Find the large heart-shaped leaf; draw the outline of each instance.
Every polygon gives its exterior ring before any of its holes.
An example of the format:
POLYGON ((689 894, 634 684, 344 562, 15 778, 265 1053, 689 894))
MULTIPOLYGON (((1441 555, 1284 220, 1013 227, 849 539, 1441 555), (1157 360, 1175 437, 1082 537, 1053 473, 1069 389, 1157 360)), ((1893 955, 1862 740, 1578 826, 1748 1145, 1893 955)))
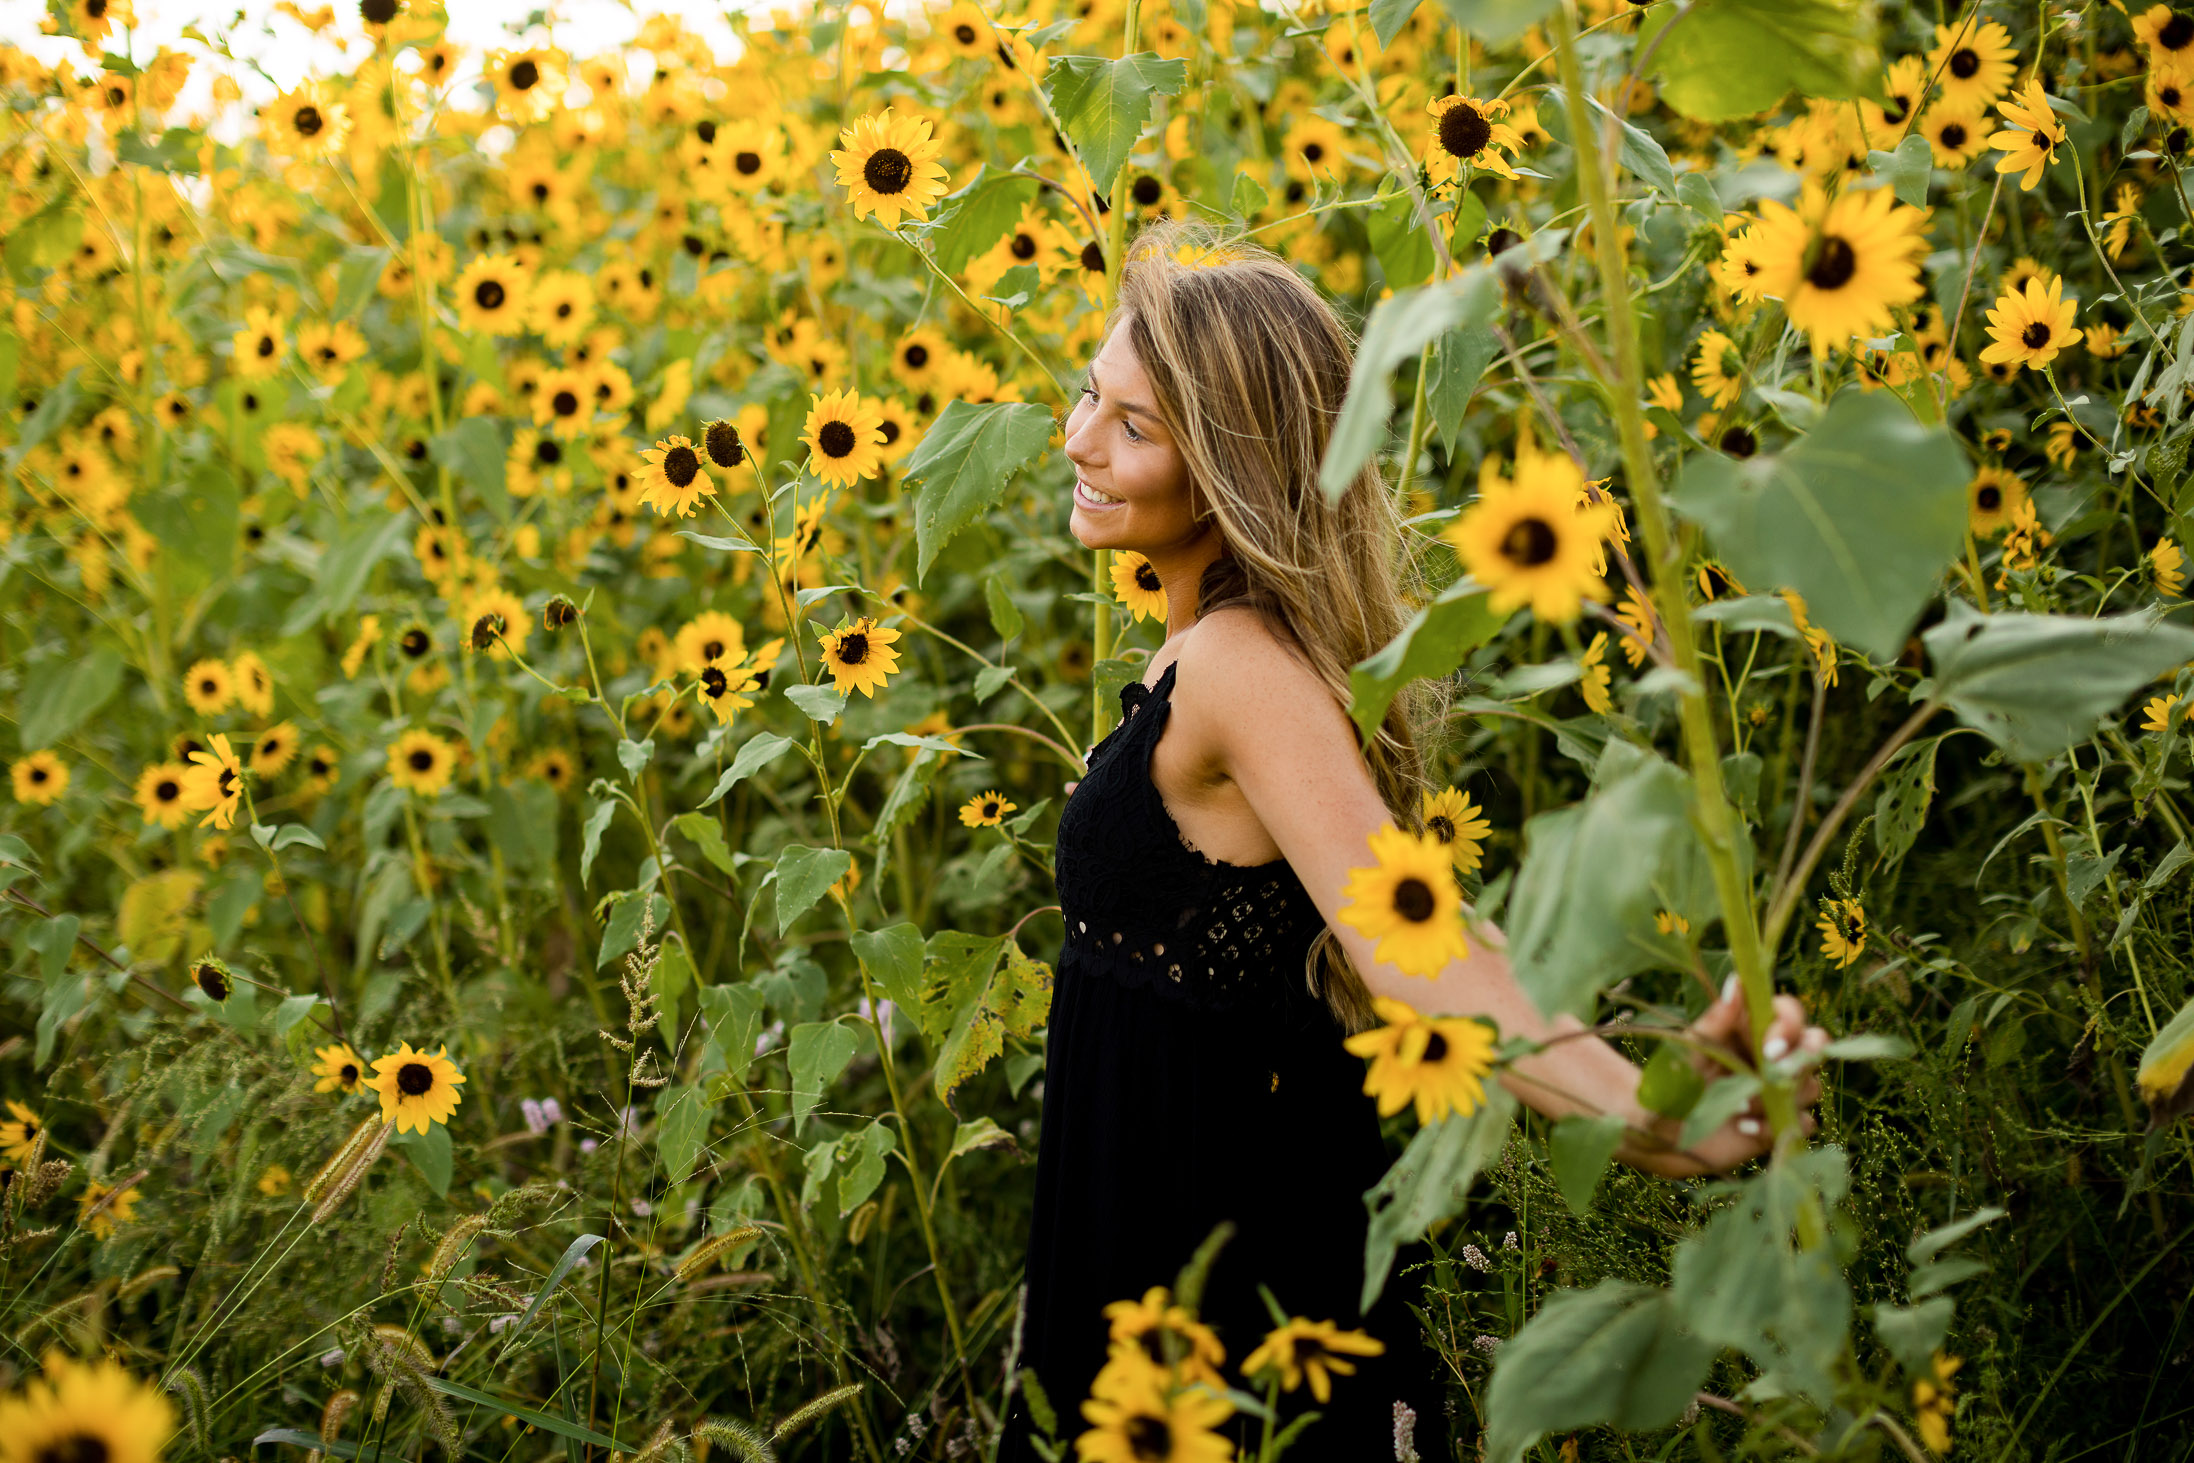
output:
POLYGON ((1053 413, 1039 404, 1008 402, 980 404, 956 400, 948 404, 924 436, 905 468, 905 485, 919 487, 914 510, 918 549, 917 578, 922 578, 948 540, 998 500, 1011 476, 1045 450, 1054 429, 1053 413))
POLYGON ((2090 734, 2098 721, 2140 688, 2194 656, 2194 630, 2134 614, 2096 619, 2032 614, 1983 615, 1961 601, 1953 601, 1944 621, 1923 636, 1934 673, 1933 696, 2023 763, 2043 760, 2090 734))

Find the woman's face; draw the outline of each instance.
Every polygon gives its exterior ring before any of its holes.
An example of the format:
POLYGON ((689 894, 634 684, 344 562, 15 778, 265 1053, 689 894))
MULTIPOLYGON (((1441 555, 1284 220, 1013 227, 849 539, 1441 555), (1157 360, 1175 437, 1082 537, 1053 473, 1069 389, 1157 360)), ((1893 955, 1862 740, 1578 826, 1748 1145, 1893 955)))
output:
POLYGON ((1196 522, 1186 463, 1169 430, 1156 416, 1156 397, 1124 324, 1114 330, 1091 364, 1085 388, 1066 425, 1065 453, 1077 470, 1070 529, 1083 546, 1094 549, 1134 549, 1156 558, 1215 529, 1215 524, 1196 522))

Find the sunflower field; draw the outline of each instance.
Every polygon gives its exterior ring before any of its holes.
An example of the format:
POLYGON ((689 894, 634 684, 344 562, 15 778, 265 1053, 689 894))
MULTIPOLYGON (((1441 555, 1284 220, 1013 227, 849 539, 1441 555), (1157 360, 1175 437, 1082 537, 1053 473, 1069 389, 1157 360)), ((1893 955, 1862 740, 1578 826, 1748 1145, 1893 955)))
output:
MULTIPOLYGON (((1490 920, 1539 1007, 1593 1022, 1646 1066, 1639 1099, 1693 1142, 1757 1103, 1773 1152, 1733 1175, 1672 1183, 1611 1164, 1622 1118, 1532 1116, 1492 1076, 1530 1044, 1395 1002, 1358 1038, 1396 1160, 1367 1203, 1366 1298, 1402 1286, 1443 1366, 1454 1460, 2193 1458, 2194 736, 2194 13, 2088 1, 1874 8, 1855 0, 857 0, 733 14, 728 51, 659 14, 599 55, 543 10, 493 50, 453 42, 439 0, 277 9, 344 64, 276 84, 214 20, 148 46, 126 0, 48 0, 47 36, 0 40, 0 757, 0 1461, 270 1458, 992 1459, 1016 1409, 1046 1458, 1223 1460, 1242 1416, 1277 1459, 1310 1397, 1351 1385, 1349 1317, 1286 1317, 1206 1365, 1197 1268, 1118 1313, 1097 1399, 1052 1394, 1020 1360, 1022 1276, 1058 920, 1049 860, 1060 803, 1165 633, 1166 593, 1146 564, 1074 543, 1060 427, 1143 230, 1191 270, 1255 245, 1298 267, 1360 336, 1315 495, 1379 465, 1425 592, 1406 631, 1350 673, 1366 735, 1412 681, 1446 682, 1434 797, 1365 852, 1348 917, 1429 951, 1490 920), (1780 988, 1838 1037, 1700 1078, 1682 1028, 1731 980, 1761 1034, 1780 988), (1398 902, 1390 872, 1427 855, 1457 897, 1398 902), (1825 1088, 1810 1131, 1794 1094, 1816 1068, 1825 1088)), ((1393 1457, 1423 1457, 1399 1406, 1393 1457)))

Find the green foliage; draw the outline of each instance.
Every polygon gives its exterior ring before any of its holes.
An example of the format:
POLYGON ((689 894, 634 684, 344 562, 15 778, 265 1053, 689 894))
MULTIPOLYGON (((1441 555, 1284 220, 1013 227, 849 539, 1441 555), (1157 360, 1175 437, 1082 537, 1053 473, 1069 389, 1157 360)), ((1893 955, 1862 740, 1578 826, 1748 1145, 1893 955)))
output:
POLYGON ((2019 761, 2038 761, 2091 734, 2100 719, 2169 668, 2194 658, 2194 630, 2138 615, 2095 618, 2021 614, 1982 615, 1963 603, 1952 602, 1943 622, 1924 634, 1933 680, 1931 694, 2019 761))
POLYGON ((1183 61, 1141 52, 1114 60, 1087 56, 1054 57, 1042 83, 1055 113, 1078 149, 1081 160, 1097 190, 1108 194, 1151 114, 1153 94, 1177 95, 1185 84, 1188 71, 1183 61))
POLYGON ((1640 45, 1655 47, 1652 74, 1660 77, 1662 94, 1672 108, 1698 121, 1722 121, 1765 113, 1793 90, 1819 98, 1847 98, 1874 94, 1880 62, 1872 8, 1858 0, 1801 0, 1788 4, 1770 0, 1703 0, 1684 8, 1670 7, 1648 18, 1640 32, 1640 45))
POLYGON ((920 489, 914 506, 918 545, 917 578, 924 577, 947 542, 999 499, 1009 479, 1045 448, 1053 428, 1053 415, 1042 406, 1026 403, 973 404, 957 400, 947 406, 906 465, 906 480, 920 489))
POLYGON ((1490 1463, 1516 1463, 1533 1441, 1549 1432, 1602 1424, 1633 1431, 1665 1427, 1683 1413, 1705 1378, 1714 1347, 1689 1333, 1669 1292, 1610 1279, 1589 1290, 1562 1290, 1549 1299, 1525 1329, 1501 1346, 1487 1397, 1487 1458, 1490 1463))

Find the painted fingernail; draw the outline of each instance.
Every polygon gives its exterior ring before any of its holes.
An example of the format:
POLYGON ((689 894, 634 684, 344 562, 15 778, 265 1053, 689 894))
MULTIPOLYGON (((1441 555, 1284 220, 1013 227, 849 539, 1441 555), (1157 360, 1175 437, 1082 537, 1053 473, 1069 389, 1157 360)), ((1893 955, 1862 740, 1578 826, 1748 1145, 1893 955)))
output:
POLYGON ((1735 999, 1739 989, 1739 978, 1736 974, 1732 974, 1726 978, 1720 997, 1722 1002, 1727 1003, 1735 999))
POLYGON ((1772 1061, 1779 1060, 1789 1052, 1788 1042, 1779 1034, 1770 1036, 1763 1044, 1762 1051, 1767 1060, 1772 1061))
POLYGON ((1745 1136, 1752 1137, 1758 1136, 1762 1130, 1762 1126, 1759 1120, 1748 1117, 1739 1119, 1736 1125, 1739 1132, 1745 1136))

